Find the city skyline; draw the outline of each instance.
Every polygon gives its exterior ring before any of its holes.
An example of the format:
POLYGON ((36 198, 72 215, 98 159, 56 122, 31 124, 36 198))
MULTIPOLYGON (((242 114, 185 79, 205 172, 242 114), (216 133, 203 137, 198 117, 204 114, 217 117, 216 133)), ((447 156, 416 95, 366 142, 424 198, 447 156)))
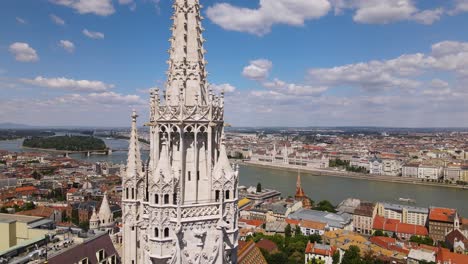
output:
MULTIPOLYGON (((226 90, 226 121, 234 126, 376 126, 405 127, 464 127, 462 120, 468 115, 468 108, 464 102, 467 97, 468 37, 463 26, 467 21, 468 2, 464 1, 390 1, 294 1, 290 0, 272 1, 208 1, 203 1, 207 43, 208 79, 214 90, 226 90)), ((2 4, 0 32, 4 36, 0 42, 0 103, 0 123, 10 122, 34 125, 128 126, 125 118, 134 107, 142 114, 142 120, 148 120, 146 109, 150 87, 164 88, 167 55, 170 21, 170 1, 120 1, 54 0, 50 1, 8 1, 2 4)))

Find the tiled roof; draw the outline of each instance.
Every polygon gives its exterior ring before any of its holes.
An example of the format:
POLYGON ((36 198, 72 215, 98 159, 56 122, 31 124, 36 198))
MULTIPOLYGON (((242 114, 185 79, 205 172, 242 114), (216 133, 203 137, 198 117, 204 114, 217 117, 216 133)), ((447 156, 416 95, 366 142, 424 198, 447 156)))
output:
POLYGON ((453 222, 456 214, 456 210, 455 209, 447 208, 435 208, 435 207, 430 209, 429 219, 430 221, 449 222, 453 222))
POLYGON ((305 253, 312 254, 314 254, 324 256, 332 256, 334 253, 336 249, 332 246, 328 245, 313 243, 312 243, 309 241, 306 247, 305 253))
POLYGON ((438 253, 436 259, 438 263, 443 263, 443 264, 447 263, 454 264, 464 264, 468 263, 468 255, 457 254, 449 251, 449 250, 441 248, 438 253))
POLYGON ((260 241, 256 243, 258 248, 264 249, 270 253, 278 250, 278 246, 272 241, 268 239, 261 239, 260 241))
POLYGON ((48 263, 51 264, 77 263, 84 258, 88 258, 89 263, 99 263, 96 256, 98 251, 102 249, 105 251, 105 256, 108 257, 114 255, 118 256, 117 252, 108 234, 99 235, 95 238, 90 239, 81 244, 80 244, 65 251, 58 255, 49 258, 48 263))
POLYGON ((17 192, 34 192, 39 190, 36 187, 32 186, 25 186, 23 187, 19 187, 14 190, 17 192))
POLYGON ((259 249, 253 241, 252 240, 247 242, 243 241, 239 241, 238 254, 238 264, 267 264, 267 263, 264 257, 259 249))
POLYGON ((301 227, 318 230, 324 230, 326 226, 326 223, 319 222, 306 220, 302 220, 301 222, 300 220, 299 226, 301 227))
POLYGON ((265 223, 264 221, 260 220, 255 220, 243 219, 239 219, 239 222, 242 222, 248 225, 258 227, 265 223))
POLYGON ((404 223, 402 223, 398 220, 392 219, 387 219, 381 216, 376 216, 374 220, 373 227, 373 229, 377 230, 381 230, 399 233, 416 235, 421 236, 427 236, 428 234, 428 230, 423 226, 416 225, 404 223))
POLYGON ((40 206, 34 209, 20 212, 19 212, 15 214, 22 215, 33 216, 44 217, 48 218, 49 217, 53 214, 55 210, 54 209, 49 207, 40 206))

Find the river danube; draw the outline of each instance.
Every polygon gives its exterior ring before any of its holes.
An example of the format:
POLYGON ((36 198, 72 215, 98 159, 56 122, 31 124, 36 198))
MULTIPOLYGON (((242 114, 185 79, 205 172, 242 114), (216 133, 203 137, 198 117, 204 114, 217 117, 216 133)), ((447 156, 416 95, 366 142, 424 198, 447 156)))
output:
MULTIPOLYGON (((428 186, 373 181, 327 176, 317 176, 307 173, 301 174, 303 188, 308 196, 314 201, 325 200, 330 200, 335 205, 344 199, 352 197, 372 201, 385 201, 398 203, 397 198, 410 198, 416 200, 416 206, 441 206, 457 208, 463 216, 468 217, 468 190, 428 186)), ((297 173, 249 166, 240 166, 240 184, 247 186, 256 186, 257 182, 261 182, 264 188, 270 188, 278 190, 285 196, 294 195, 295 190, 297 173)), ((109 156, 102 156, 98 155, 89 157, 80 154, 72 155, 73 158, 84 160, 91 162, 102 161, 117 163, 125 163, 127 157, 127 153, 123 151, 118 151, 109 156)), ((0 149, 19 152, 22 151, 21 146, 22 140, 15 140, 13 141, 0 141, 0 149)), ((124 149, 128 147, 128 143, 126 140, 114 139, 103 139, 110 148, 117 149, 124 149)), ((148 151, 142 151, 143 158, 147 159, 148 155, 148 151)))

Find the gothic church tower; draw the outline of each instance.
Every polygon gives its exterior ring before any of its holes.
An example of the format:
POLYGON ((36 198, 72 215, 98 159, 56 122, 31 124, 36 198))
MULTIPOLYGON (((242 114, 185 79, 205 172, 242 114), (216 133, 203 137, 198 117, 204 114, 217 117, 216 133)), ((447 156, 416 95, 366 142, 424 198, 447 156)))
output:
POLYGON ((169 68, 166 89, 161 97, 157 88, 150 92, 150 119, 147 125, 150 127, 150 157, 147 165, 143 167, 140 156, 136 123, 137 114, 133 113, 128 162, 123 179, 123 196, 122 200, 123 218, 123 262, 128 264, 153 263, 214 263, 218 264, 237 263, 238 217, 238 167, 233 167, 229 164, 224 143, 224 95, 216 96, 207 86, 204 53, 201 20, 199 0, 174 0, 174 10, 171 43, 169 54, 169 68))

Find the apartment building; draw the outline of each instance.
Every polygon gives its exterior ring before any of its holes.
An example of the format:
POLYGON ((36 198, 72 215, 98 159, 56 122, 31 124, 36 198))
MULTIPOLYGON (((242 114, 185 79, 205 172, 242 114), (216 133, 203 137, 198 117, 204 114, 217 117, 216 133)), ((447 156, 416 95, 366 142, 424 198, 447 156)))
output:
POLYGON ((406 205, 395 204, 382 202, 377 204, 377 215, 381 216, 388 219, 393 219, 398 220, 402 223, 417 225, 424 226, 426 225, 429 212, 428 208, 417 207, 406 205))

